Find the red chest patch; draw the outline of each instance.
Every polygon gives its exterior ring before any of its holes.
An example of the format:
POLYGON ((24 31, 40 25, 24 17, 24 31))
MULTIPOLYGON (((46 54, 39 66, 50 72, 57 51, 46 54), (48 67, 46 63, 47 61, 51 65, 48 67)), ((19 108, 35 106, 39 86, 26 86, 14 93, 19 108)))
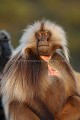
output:
MULTIPOLYGON (((53 68, 50 67, 50 65, 48 65, 48 75, 51 76, 59 76, 59 72, 58 71, 53 69, 53 68)), ((41 56, 41 57, 44 61, 48 62, 48 61, 50 57, 48 56, 41 56)))

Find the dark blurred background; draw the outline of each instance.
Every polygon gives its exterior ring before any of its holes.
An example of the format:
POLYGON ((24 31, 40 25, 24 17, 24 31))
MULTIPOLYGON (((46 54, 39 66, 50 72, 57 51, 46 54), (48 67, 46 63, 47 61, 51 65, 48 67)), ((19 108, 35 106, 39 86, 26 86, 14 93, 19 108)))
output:
POLYGON ((0 29, 4 29, 8 31, 11 35, 12 41, 12 43, 15 49, 19 43, 19 40, 22 34, 22 30, 25 29, 26 26, 33 23, 34 21, 44 19, 42 18, 48 19, 55 22, 59 24, 64 28, 66 32, 69 45, 70 53, 70 60, 72 65, 76 70, 80 71, 80 0, 0 0, 0 29))

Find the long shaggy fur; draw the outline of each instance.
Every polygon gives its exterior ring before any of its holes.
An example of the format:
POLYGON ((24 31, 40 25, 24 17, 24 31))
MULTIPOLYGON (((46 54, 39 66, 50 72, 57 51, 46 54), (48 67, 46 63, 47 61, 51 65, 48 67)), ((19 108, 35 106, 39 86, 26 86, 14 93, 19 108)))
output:
MULTIPOLYGON (((6 117, 7 120, 41 120, 41 115, 42 117, 42 118, 51 120, 55 117, 56 119, 56 117, 63 107, 65 103, 65 102, 69 96, 74 95, 77 93, 74 77, 70 71, 72 71, 68 64, 64 65, 65 64, 65 60, 63 63, 59 63, 63 65, 62 66, 60 69, 60 73, 63 74, 59 77, 61 78, 55 77, 49 77, 48 74, 48 63, 46 62, 38 55, 36 53, 36 43, 35 32, 39 31, 42 21, 41 22, 37 22, 27 28, 21 38, 20 46, 15 50, 10 60, 6 66, 3 77, 2 82, 2 86, 3 104, 4 108, 6 117), (68 72, 64 72, 67 70, 65 69, 69 68, 68 72), (44 108, 42 107, 40 106, 44 106, 44 108), (68 78, 65 78, 67 77, 68 75, 68 78), (68 73, 70 72, 71 74, 68 73), (66 77, 65 76, 66 73, 66 77), (70 83, 69 81, 70 79, 70 83), (21 110, 21 114, 20 112, 21 110), (38 114, 37 112, 38 110, 38 114)), ((67 43, 64 31, 60 26, 58 26, 54 23, 48 21, 44 21, 44 29, 50 31, 52 35, 51 34, 51 39, 52 39, 51 43, 53 46, 60 45, 63 50, 65 56, 68 61, 68 54, 67 43)), ((53 60, 54 56, 53 59, 51 56, 51 60, 53 60)), ((49 63, 49 64, 53 64, 51 63, 49 63)))

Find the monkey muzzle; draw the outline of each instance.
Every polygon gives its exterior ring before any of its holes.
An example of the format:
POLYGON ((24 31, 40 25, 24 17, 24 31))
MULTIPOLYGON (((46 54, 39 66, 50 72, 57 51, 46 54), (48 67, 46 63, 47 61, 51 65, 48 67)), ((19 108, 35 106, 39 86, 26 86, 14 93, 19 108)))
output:
POLYGON ((46 39, 42 38, 41 40, 38 40, 37 47, 38 54, 43 55, 49 55, 49 43, 46 39))

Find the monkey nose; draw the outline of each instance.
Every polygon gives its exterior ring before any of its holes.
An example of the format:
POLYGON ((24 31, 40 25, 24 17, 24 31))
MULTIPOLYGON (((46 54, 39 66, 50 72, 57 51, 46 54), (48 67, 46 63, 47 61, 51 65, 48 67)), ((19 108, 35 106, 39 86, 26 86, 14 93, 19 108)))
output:
POLYGON ((42 37, 41 41, 45 41, 44 37, 43 39, 42 37))
POLYGON ((41 39, 41 41, 47 41, 47 39, 43 36, 41 39))
POLYGON ((48 42, 48 39, 44 39, 44 38, 40 41, 47 42, 48 42))

